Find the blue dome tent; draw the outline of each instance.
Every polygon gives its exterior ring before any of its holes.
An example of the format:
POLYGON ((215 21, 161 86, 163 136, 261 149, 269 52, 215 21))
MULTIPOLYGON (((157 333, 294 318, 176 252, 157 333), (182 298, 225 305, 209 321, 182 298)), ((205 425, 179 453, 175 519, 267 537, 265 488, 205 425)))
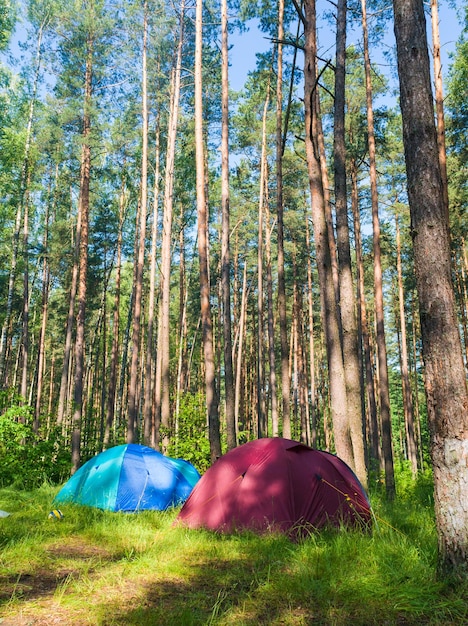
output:
POLYGON ((200 477, 194 466, 182 459, 172 459, 149 447, 136 444, 125 444, 105 450, 83 464, 61 489, 54 500, 54 505, 63 504, 69 502, 93 507, 105 510, 131 512, 143 510, 163 510, 185 502, 200 477))

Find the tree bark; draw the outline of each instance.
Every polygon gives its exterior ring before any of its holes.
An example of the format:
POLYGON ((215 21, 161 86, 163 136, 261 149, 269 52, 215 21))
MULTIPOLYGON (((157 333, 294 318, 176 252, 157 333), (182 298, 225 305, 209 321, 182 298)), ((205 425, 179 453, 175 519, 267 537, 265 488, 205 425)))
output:
MULTIPOLYGON (((145 0, 143 10, 144 14, 143 19, 142 73, 142 150, 140 196, 139 243, 136 262, 135 283, 135 291, 132 336, 132 352, 128 398, 127 442, 132 443, 138 439, 138 434, 139 388, 138 381, 142 306, 143 275, 145 256, 146 226, 147 214, 147 179, 148 157, 148 114, 147 91, 147 53, 148 13, 147 1, 145 0)), ((146 384, 151 384, 151 381, 146 381, 146 384)))
POLYGON ((367 470, 365 461, 363 431, 361 412, 362 403, 361 394, 361 387, 355 295, 352 272, 350 242, 348 222, 346 165, 345 124, 346 35, 347 0, 338 0, 336 47, 334 126, 334 167, 335 205, 337 229, 337 243, 339 270, 339 285, 344 368, 346 385, 348 415, 356 474, 363 487, 367 490, 367 470))
POLYGON ((284 438, 291 438, 290 407, 289 351, 288 345, 286 301, 285 272, 284 241, 284 222, 282 158, 283 154, 282 129, 282 41, 284 37, 284 26, 283 22, 284 8, 284 0, 279 0, 278 9, 278 42, 277 54, 276 133, 276 195, 277 217, 277 250, 278 284, 277 293, 280 333, 281 361, 282 407, 282 433, 284 438))
POLYGON ((468 491, 468 393, 459 334, 451 272, 450 240, 434 119, 424 8, 421 0, 394 0, 394 27, 396 39, 407 180, 421 325, 428 416, 431 433, 431 449, 435 489, 435 508, 439 542, 440 565, 443 572, 468 577, 468 508, 466 495, 468 491))
POLYGON ((22 326, 22 356, 21 383, 20 394, 24 403, 27 403, 27 394, 28 372, 30 343, 29 330, 29 191, 30 177, 28 172, 26 186, 26 191, 24 195, 23 208, 23 295, 22 326))
POLYGON ((263 246, 264 224, 264 201, 267 185, 267 132, 266 128, 269 99, 270 82, 268 79, 267 92, 263 109, 262 122, 262 142, 261 147, 260 170, 259 205, 258 210, 258 239, 257 262, 257 282, 258 286, 257 295, 257 430, 258 438, 267 436, 265 397, 264 362, 264 322, 263 303, 264 299, 263 292, 263 246))
POLYGON ((364 282, 364 265, 362 255, 362 243, 358 197, 357 176, 357 165, 353 159, 350 170, 352 184, 351 197, 353 216, 356 259, 357 283, 357 298, 358 320, 362 346, 363 358, 363 364, 366 394, 366 402, 363 407, 363 420, 367 425, 368 446, 367 457, 372 463, 374 469, 380 466, 380 456, 379 431, 373 371, 373 361, 370 340, 364 282))
POLYGON ((266 225, 265 234, 266 274, 267 290, 267 308, 268 330, 269 380, 271 409, 272 437, 279 437, 279 426, 278 405, 276 375, 275 336, 274 312, 273 283, 271 255, 271 233, 273 226, 270 225, 270 213, 269 208, 268 187, 265 190, 265 221, 266 225))
POLYGON ((418 465, 417 460, 417 450, 414 426, 413 404, 409 374, 406 326, 406 320, 404 304, 404 296, 402 272, 401 255, 400 230, 398 216, 395 216, 396 234, 397 261, 398 296, 399 312, 399 319, 401 339, 401 365, 403 404, 405 420, 405 429, 408 459, 411 465, 413 476, 417 474, 418 465))
POLYGON ((69 391, 70 373, 70 362, 72 354, 72 339, 75 314, 75 308, 78 284, 80 244, 81 236, 81 202, 78 203, 76 231, 75 232, 75 242, 69 300, 67 320, 65 335, 64 355, 63 356, 57 415, 57 424, 62 425, 69 391))
POLYGON ((48 251, 49 219, 49 201, 46 206, 44 221, 43 249, 42 286, 42 300, 41 325, 38 346, 37 371, 37 378, 35 404, 34 422, 33 426, 35 433, 39 432, 44 372, 45 364, 45 344, 47 324, 48 308, 48 300, 50 281, 50 276, 47 249, 48 251))
POLYGON ((91 155, 90 141, 91 123, 92 67, 93 55, 93 37, 88 34, 86 54, 86 65, 84 87, 84 106, 82 140, 83 141, 81 159, 79 208, 80 222, 79 268, 78 279, 78 307, 76 323, 75 357, 74 396, 74 408, 72 420, 72 439, 71 443, 72 463, 72 474, 79 468, 81 459, 81 425, 83 409, 83 384, 85 345, 85 317, 87 290, 88 247, 91 155))
POLYGON ((374 266, 374 301, 376 321, 376 335, 379 381, 379 392, 382 433, 382 449, 384 462, 386 494, 389 499, 393 499, 395 495, 395 485, 392 444, 391 417, 387 354, 385 331, 380 237, 379 205, 377 183, 377 175, 372 92, 371 70, 368 41, 367 17, 366 0, 361 0, 366 87, 366 102, 369 160, 369 168, 371 191, 373 238, 374 266))
POLYGON ((156 398, 155 405, 156 421, 161 427, 161 438, 158 432, 155 439, 161 442, 162 451, 166 453, 169 442, 170 414, 170 285, 173 208, 173 194, 175 151, 179 112, 181 69, 182 49, 184 30, 185 4, 183 0, 180 7, 179 30, 179 36, 174 67, 172 71, 171 84, 171 92, 166 153, 162 240, 161 257, 161 291, 162 295, 161 308, 161 318, 158 336, 159 336, 156 372, 156 398))
POLYGON ((228 23, 227 0, 222 0, 221 6, 222 52, 222 141, 221 150, 222 182, 222 242, 221 261, 222 307, 224 370, 226 425, 227 446, 228 450, 236 447, 237 443, 235 423, 235 388, 232 353, 231 303, 230 290, 230 222, 229 173, 229 83, 228 68, 229 64, 228 47, 228 23))
POLYGON ((160 117, 158 112, 157 119, 156 130, 155 168, 153 192, 154 192, 151 237, 150 270, 150 281, 148 299, 147 344, 145 366, 145 377, 144 400, 143 414, 144 426, 144 440, 146 445, 151 445, 153 437, 153 425, 152 421, 153 399, 154 341, 154 323, 156 280, 156 268, 158 233, 158 204, 159 200, 160 152, 160 126, 159 121, 160 117))
POLYGON ((313 290, 312 271, 309 218, 306 212, 305 220, 306 234, 307 268, 308 302, 309 347, 309 374, 310 378, 309 382, 310 390, 310 445, 315 447, 317 443, 316 395, 315 356, 314 333, 314 320, 313 305, 314 301, 313 290))
POLYGON ((198 220, 198 245, 200 269, 200 296, 205 374, 205 384, 206 402, 208 417, 208 429, 212 463, 222 455, 219 425, 219 400, 216 386, 213 335, 210 299, 210 285, 208 255, 208 219, 207 202, 205 186, 205 156, 203 136, 202 68, 202 14, 203 4, 202 0, 196 1, 195 68, 194 72, 195 84, 195 137, 196 171, 197 210, 198 220))
POLYGON ((336 452, 350 467, 354 467, 354 462, 348 423, 345 381, 336 302, 332 272, 328 230, 325 214, 324 198, 319 146, 317 142, 318 133, 317 122, 318 106, 316 54, 317 50, 316 37, 316 9, 315 0, 307 0, 304 4, 306 20, 305 25, 305 64, 304 69, 305 83, 304 87, 305 125, 305 139, 312 209, 312 217, 320 291, 323 326, 326 340, 331 406, 336 452))
POLYGON ((111 352, 111 357, 109 381, 109 386, 107 400, 106 423, 103 442, 104 448, 107 448, 111 439, 111 433, 114 423, 116 399, 117 379, 119 348, 120 305, 121 282, 122 233, 126 203, 126 187, 125 176, 123 173, 119 201, 119 222, 117 242, 115 285, 115 289, 113 309, 113 336, 111 352))
POLYGON ((236 432, 238 437, 239 429, 240 408, 241 400, 242 363, 243 362, 244 348, 245 323, 248 291, 247 286, 247 262, 245 262, 244 267, 243 281, 241 303, 240 308, 239 325, 237 334, 238 338, 238 343, 236 365, 236 376, 235 399, 235 410, 236 432))

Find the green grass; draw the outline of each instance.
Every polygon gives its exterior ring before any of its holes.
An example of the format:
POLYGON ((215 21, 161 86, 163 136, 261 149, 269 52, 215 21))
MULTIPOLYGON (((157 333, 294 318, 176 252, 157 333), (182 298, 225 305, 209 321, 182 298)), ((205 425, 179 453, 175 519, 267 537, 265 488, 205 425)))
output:
POLYGON ((326 531, 294 544, 282 535, 242 533, 225 536, 172 526, 178 511, 116 514, 74 506, 63 506, 64 519, 58 522, 47 518, 56 489, 45 486, 33 492, 0 489, 0 508, 11 513, 10 517, 0 519, 0 625, 32 624, 177 626, 214 625, 256 626, 260 624, 291 625, 443 625, 468 624, 468 584, 437 580, 436 572, 437 541, 430 498, 407 486, 394 504, 373 500, 377 523, 373 532, 365 534, 354 531, 326 531))

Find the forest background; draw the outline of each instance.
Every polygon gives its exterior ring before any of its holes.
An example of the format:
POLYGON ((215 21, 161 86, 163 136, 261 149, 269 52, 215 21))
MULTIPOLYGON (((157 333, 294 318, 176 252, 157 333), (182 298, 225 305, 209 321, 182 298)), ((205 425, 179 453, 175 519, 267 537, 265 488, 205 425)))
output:
MULTIPOLYGON (((336 159, 336 17, 334 4, 321 6, 316 75, 320 109, 314 109, 316 147, 320 155, 327 256, 314 213, 305 133, 302 4, 232 3, 227 16, 225 4, 204 3, 202 32, 193 7, 161 2, 50 1, 2 2, 1 40, 0 181, 1 194, 0 249, 0 443, 0 482, 34 487, 46 479, 58 484, 101 449, 127 441, 141 442, 193 462, 201 472, 228 449, 256 437, 282 435, 340 454, 355 470, 364 486, 395 496, 394 468, 416 475, 430 467, 430 440, 400 112, 395 91, 396 69, 391 7, 377 3, 348 4, 348 22, 356 40, 347 47, 344 136, 347 192, 343 215, 336 159), (225 54, 228 31, 239 32, 254 18, 264 45, 243 85, 226 97, 229 74, 225 54), (347 311, 354 312, 357 346, 349 352, 347 311), (11 38, 19 23, 21 38, 11 38)), ((442 103, 447 162, 453 283, 465 368, 467 363, 466 132, 466 5, 454 9, 463 28, 441 82, 437 27, 431 39, 435 103, 442 103)), ((432 2, 427 18, 438 24, 437 4, 432 2)))

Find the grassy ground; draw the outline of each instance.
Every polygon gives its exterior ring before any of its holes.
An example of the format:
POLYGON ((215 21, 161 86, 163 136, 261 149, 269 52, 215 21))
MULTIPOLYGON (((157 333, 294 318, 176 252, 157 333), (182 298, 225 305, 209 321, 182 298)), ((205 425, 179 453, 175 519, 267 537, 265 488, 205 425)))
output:
POLYGON ((0 508, 12 514, 0 520, 0 626, 109 625, 173 626, 198 625, 336 625, 468 625, 468 584, 436 580, 437 541, 430 503, 416 493, 406 493, 392 506, 373 501, 377 524, 373 532, 368 534, 346 531, 321 533, 295 544, 280 535, 257 536, 249 533, 221 536, 203 531, 192 531, 172 526, 177 511, 116 514, 72 506, 63 507, 64 517, 60 522, 47 519, 56 490, 46 486, 32 493, 7 489, 0 490, 0 508))

